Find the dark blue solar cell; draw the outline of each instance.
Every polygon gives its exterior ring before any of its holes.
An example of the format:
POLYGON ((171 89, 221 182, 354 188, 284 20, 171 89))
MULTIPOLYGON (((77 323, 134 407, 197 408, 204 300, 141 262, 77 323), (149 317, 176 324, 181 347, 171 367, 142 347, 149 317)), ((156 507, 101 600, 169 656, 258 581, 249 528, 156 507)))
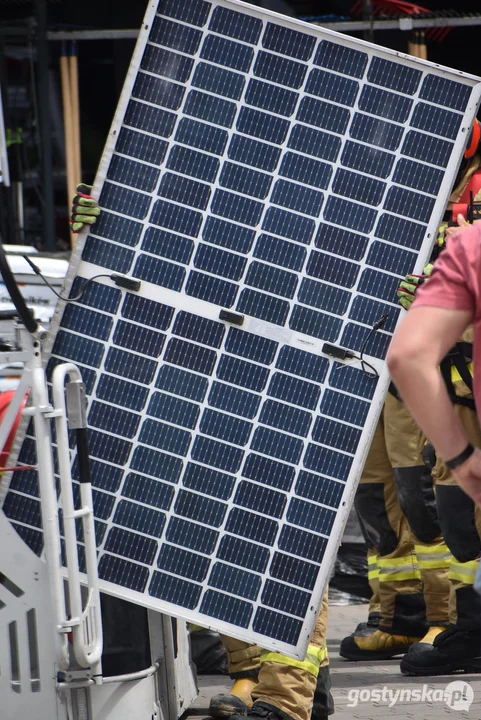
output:
POLYGON ((162 482, 157 479, 149 478, 133 473, 128 473, 122 489, 122 496, 135 500, 140 503, 162 509, 169 510, 174 497, 175 491, 173 487, 162 482))
POLYGON ((271 576, 290 584, 297 585, 304 588, 312 590, 316 581, 319 570, 318 566, 288 555, 277 552, 274 555, 269 571, 271 576))
POLYGON ((157 541, 142 536, 116 527, 113 527, 108 534, 104 547, 105 552, 113 552, 124 557, 142 562, 147 565, 153 562, 157 549, 157 541))
POLYGON ((325 280, 336 285, 350 288, 354 286, 359 272, 359 265, 320 252, 312 251, 307 266, 307 274, 321 280, 325 280))
POLYGON ((275 184, 270 200, 274 204, 283 206, 292 210, 317 217, 319 216, 323 202, 324 196, 321 192, 292 183, 285 180, 278 180, 275 184))
POLYGON ((296 494, 319 503, 336 508, 338 507, 345 489, 345 484, 330 479, 301 470, 299 474, 295 489, 296 494))
POLYGON ((137 446, 134 451, 131 463, 132 469, 170 482, 177 483, 183 470, 182 460, 146 447, 137 446))
POLYGON ((235 478, 210 468, 192 463, 188 463, 182 479, 183 486, 203 494, 215 497, 221 500, 229 500, 235 485, 235 478))
POLYGON ((361 277, 358 287, 358 292, 368 295, 373 295, 379 299, 385 300, 389 302, 396 302, 397 298, 397 290, 399 286, 399 278, 367 268, 363 271, 361 277))
MULTIPOLYGON (((214 527, 220 527, 223 521, 228 505, 209 498, 183 490, 179 490, 175 504, 175 512, 179 515, 198 522, 201 522, 214 527)), ((198 437, 196 440, 196 444, 201 440, 207 439, 198 437)))
POLYGON ((280 175, 318 188, 327 188, 332 174, 332 167, 326 164, 310 158, 290 152, 284 154, 279 173, 280 175))
POLYGON ((233 306, 238 290, 238 285, 197 271, 191 271, 185 290, 186 294, 227 308, 233 306))
POLYGON ((131 293, 127 293, 122 308, 122 316, 128 319, 147 326, 161 330, 167 330, 170 326, 174 312, 173 308, 162 304, 158 302, 139 297, 131 293))
POLYGON ((143 422, 139 438, 140 442, 155 448, 183 456, 186 456, 192 440, 192 435, 190 432, 177 428, 172 427, 161 422, 157 422, 149 419, 143 422))
POLYGON ((322 131, 296 124, 291 133, 288 142, 288 147, 306 154, 324 159, 331 162, 335 162, 339 153, 341 146, 341 139, 322 131))
POLYGON ((149 579, 149 570, 147 567, 104 553, 100 559, 98 569, 100 578, 108 582, 112 582, 118 585, 129 588, 138 592, 143 592, 149 579))
POLYGON ((113 343, 122 347, 133 350, 139 353, 148 355, 154 357, 159 357, 162 351, 165 340, 165 335, 152 330, 141 327, 139 325, 118 320, 113 337, 113 343))
POLYGON ((197 237, 203 220, 202 214, 197 211, 167 202, 163 200, 158 200, 154 203, 150 218, 152 224, 185 234, 193 237, 197 237))
POLYGON ((248 289, 242 289, 236 309, 240 312, 279 325, 284 325, 290 310, 289 302, 260 292, 248 289))
POLYGON ((200 424, 200 431, 205 434, 236 445, 245 446, 249 439, 253 425, 247 421, 222 413, 206 408, 203 413, 200 424))
POLYGON ((113 271, 125 274, 130 270, 134 257, 134 253, 130 250, 123 248, 117 244, 115 245, 96 238, 92 233, 87 237, 82 254, 82 259, 95 265, 99 265, 113 271))
POLYGON ((347 198, 371 205, 377 206, 381 203, 386 187, 386 183, 376 179, 340 168, 336 172, 332 188, 334 192, 347 198))
POLYGON ((338 227, 321 223, 318 228, 317 234, 314 241, 316 247, 322 250, 349 258, 358 261, 362 259, 365 253, 368 242, 368 238, 338 227))
MULTIPOLYGON (((216 441, 206 437, 197 436, 195 440, 191 455, 192 459, 204 464, 232 473, 236 473, 239 469, 241 465, 244 453, 241 449, 216 441)), ((203 521, 202 513, 197 520, 203 521)))
POLYGON ((161 572, 154 571, 149 587, 149 595, 190 609, 196 608, 201 596, 202 590, 201 586, 161 572))
POLYGON ((368 81, 376 85, 379 85, 411 96, 415 94, 422 76, 422 71, 405 65, 400 62, 389 60, 374 56, 371 61, 367 77, 368 81))
POLYGON ((414 161, 402 158, 398 161, 393 178, 393 182, 431 194, 436 195, 438 192, 444 177, 443 171, 414 161))
POLYGON ((281 149, 241 135, 234 134, 228 149, 228 157, 233 160, 270 172, 276 169, 281 153, 281 149))
POLYGON ((425 78, 419 94, 420 98, 438 104, 441 97, 443 98, 442 106, 451 108, 455 110, 464 111, 472 91, 472 87, 463 83, 451 80, 441 76, 428 74, 425 78))
POLYGON ((85 337, 68 333, 60 329, 56 336, 52 351, 52 354, 69 359, 72 362, 77 362, 94 367, 100 367, 105 348, 103 344, 96 342, 85 337))
POLYGON ((179 369, 179 368, 164 365, 160 368, 156 383, 156 387, 160 388, 172 393, 183 396, 198 402, 202 402, 208 389, 208 383, 207 379, 179 369))
POLYGON ((423 103, 418 103, 415 109, 410 122, 412 126, 429 133, 452 139, 456 139, 460 127, 463 119, 462 115, 452 112, 448 110, 423 103))
POLYGON ((332 101, 341 105, 354 106, 359 90, 359 85, 357 81, 322 70, 313 69, 310 73, 306 85, 306 92, 332 101))
POLYGON ((303 624, 301 620, 297 620, 293 618, 259 606, 253 622, 253 629, 257 632, 268 637, 272 637, 280 641, 295 645, 297 642, 302 629, 303 624))
POLYGON ((272 181, 272 176, 229 162, 225 162, 219 180, 221 186, 261 199, 267 198, 272 181))
POLYGON ((170 137, 174 129, 177 118, 176 114, 167 111, 163 109, 132 100, 128 104, 124 120, 124 124, 163 137, 170 137))
POLYGON ((349 75, 358 78, 362 78, 368 61, 368 54, 346 46, 340 43, 336 43, 322 39, 318 47, 314 60, 314 64, 322 66, 340 73, 349 75))
POLYGON ((227 131, 189 118, 182 118, 179 123, 175 136, 176 141, 195 148, 218 155, 222 155, 224 151, 228 138, 227 131))
POLYGON ((299 272, 303 268, 305 260, 307 256, 307 250, 303 247, 282 239, 267 235, 262 233, 258 239, 253 252, 254 257, 264 260, 272 264, 279 265, 299 272))
POLYGON ((312 353, 285 345, 281 350, 276 365, 277 368, 286 372, 306 378, 314 381, 320 383, 324 381, 329 365, 328 360, 312 353))
POLYGON ((243 254, 247 254, 251 248, 255 238, 255 231, 245 227, 228 222, 216 217, 209 216, 206 221, 202 230, 202 238, 207 242, 234 250, 243 254))
POLYGON ((134 270, 134 274, 136 278, 177 291, 181 290, 186 274, 186 269, 182 267, 163 260, 159 258, 154 258, 148 255, 141 253, 138 258, 134 270))
POLYGON ((255 200, 231 193, 224 190, 216 189, 213 200, 211 204, 211 212, 216 215, 252 226, 257 226, 261 218, 264 207, 262 203, 255 200))
POLYGON ((454 143, 411 130, 407 134, 401 150, 402 154, 445 168, 449 161, 454 143))
POLYGON ((361 427, 363 426, 370 408, 370 403, 364 401, 329 389, 326 389, 322 397, 320 408, 321 413, 334 418, 357 425, 361 427))
POLYGON ((144 70, 151 73, 169 78, 171 80, 175 80, 180 83, 184 83, 189 79, 194 62, 192 59, 153 45, 146 44, 140 67, 144 70))
POLYGON ((217 360, 217 354, 214 350, 207 348, 176 338, 172 338, 169 342, 165 353, 164 360, 173 364, 208 375, 212 373, 217 360))
POLYGON ((23 496, 19 496, 13 492, 7 494, 3 506, 3 511, 6 516, 11 519, 41 528, 42 524, 40 508, 40 503, 36 500, 23 496))
POLYGON ((210 559, 198 555, 170 545, 163 544, 160 550, 157 562, 158 567, 171 573, 182 576, 197 582, 201 582, 206 578, 210 564, 210 559))
POLYGON ((329 379, 329 386, 343 390, 348 393, 371 399, 373 397, 377 384, 377 380, 371 378, 364 373, 361 369, 353 367, 349 367, 340 363, 334 363, 329 379))
POLYGON ((315 221, 287 211, 273 207, 269 207, 266 213, 262 226, 264 230, 305 244, 309 244, 315 228, 315 221))
POLYGON ((349 140, 345 143, 341 158, 341 163, 345 166, 356 170, 360 170, 365 173, 386 179, 390 175, 396 156, 373 147, 369 147, 349 140))
POLYGON ((150 197, 130 189, 105 182, 100 195, 99 204, 102 208, 110 209, 121 214, 144 220, 148 211, 151 201, 150 197))
POLYGON ((298 295, 298 301, 307 305, 331 312, 338 315, 343 315, 346 311, 352 295, 347 291, 317 282, 308 278, 303 278, 298 295))
POLYGON ((262 391, 266 384, 269 376, 269 370, 254 364, 238 358, 222 355, 217 371, 217 376, 219 379, 234 385, 238 385, 252 390, 256 392, 262 391))
POLYGON ((141 245, 142 249, 155 255, 170 259, 180 263, 188 265, 194 248, 194 244, 192 240, 152 227, 148 227, 145 234, 141 245))
POLYGON ((287 520, 293 524, 302 526, 315 532, 329 536, 336 516, 336 512, 326 508, 317 506, 311 503, 294 498, 291 501, 287 513, 287 520))
POLYGON ((210 393, 208 399, 210 405, 219 409, 227 411, 233 414, 253 419, 257 413, 261 398, 257 395, 216 382, 214 382, 210 393))
POLYGON ((108 340, 112 326, 113 320, 110 316, 89 310, 86 308, 78 307, 71 305, 67 305, 62 318, 62 327, 72 330, 93 338, 104 340, 108 340))
POLYGON ((213 554, 219 533, 212 529, 204 526, 192 523, 180 518, 172 517, 169 522, 166 532, 166 539, 170 542, 207 554, 213 554))
POLYGON ((298 279, 297 275, 266 264, 255 261, 250 264, 245 281, 246 284, 271 293, 285 297, 293 298, 297 287, 298 279))
POLYGON ((278 543, 279 549, 291 552, 294 546, 296 555, 318 562, 322 560, 327 542, 326 539, 316 534, 311 533, 289 525, 285 525, 282 530, 278 543))
POLYGON ((220 163, 219 159, 179 145, 174 145, 171 150, 166 164, 168 168, 185 175, 189 175, 213 184, 217 175, 220 163))
POLYGON ((260 50, 257 56, 254 68, 254 75, 273 82, 278 85, 284 85, 299 90, 303 83, 307 70, 307 66, 298 62, 284 58, 260 50))
POLYGON ((167 142, 158 138, 153 137, 144 133, 138 133, 133 130, 126 128, 122 128, 115 148, 116 152, 125 154, 150 163, 160 166, 165 156, 168 146, 167 142))
POLYGON ((289 492, 295 476, 295 471, 293 467, 253 453, 249 453, 246 462, 242 471, 242 476, 256 481, 263 484, 289 492))
POLYGON ((199 612, 232 624, 244 628, 248 627, 253 610, 253 606, 249 603, 234 597, 213 591, 214 590, 207 590, 204 595, 199 612))
POLYGON ((270 365, 273 361, 277 351, 278 345, 276 341, 251 333, 235 328, 230 328, 225 346, 227 352, 267 365, 270 365))
POLYGON ((229 513, 225 528, 227 532, 247 538, 257 543, 261 543, 272 547, 279 529, 279 525, 275 520, 260 516, 238 508, 232 508, 229 513))
POLYGON ((22 539, 30 548, 34 553, 40 557, 43 549, 43 533, 37 531, 32 528, 29 528, 15 523, 11 523, 13 527, 22 539))
POLYGON ((236 129, 242 133, 277 144, 282 144, 285 140, 290 127, 289 121, 248 107, 242 107, 236 122, 236 129))
POLYGON ((316 408, 320 393, 320 388, 312 383, 292 377, 276 372, 273 376, 267 394, 278 399, 312 410, 316 408))
POLYGON ((200 410, 199 406, 181 399, 163 393, 155 392, 152 396, 147 410, 147 414, 159 419, 165 420, 168 422, 188 428, 195 429, 200 410))
POLYGON ((149 75, 139 72, 132 91, 132 96, 150 103, 176 111, 181 107, 185 91, 185 87, 168 81, 162 78, 149 75))
POLYGON ((225 332, 225 327, 222 323, 198 316, 181 310, 177 315, 172 332, 176 335, 214 347, 220 348, 225 332))
POLYGON ((283 494, 262 486, 247 482, 242 481, 238 484, 235 497, 233 502, 241 506, 272 517, 282 518, 287 501, 287 496, 283 494))
POLYGON ((142 505, 124 500, 120 500, 117 505, 114 517, 113 522, 117 524, 157 538, 161 536, 166 517, 164 513, 142 505))
POLYGON ((403 127, 366 115, 355 113, 349 132, 352 137, 365 143, 393 151, 399 147, 404 131, 403 127))
POLYGON ((257 427, 254 434, 251 445, 252 450, 277 458, 277 459, 296 464, 300 461, 303 449, 303 441, 289 436, 279 432, 262 427, 257 427))
POLYGON ((127 218, 118 216, 102 210, 102 214, 97 220, 95 227, 95 234, 98 236, 108 238, 129 246, 135 246, 138 242, 143 228, 142 224, 127 218))
POLYGON ((289 320, 289 327, 292 329, 302 333, 332 342, 338 337, 342 324, 342 320, 334 318, 327 314, 321 313, 311 309, 296 305, 289 320))
POLYGON ((183 110, 184 113, 202 120, 227 127, 231 128, 237 111, 236 104, 195 90, 191 90, 188 94, 183 110))
MULTIPOLYGON (((245 96, 245 103, 262 109, 266 111, 275 113, 289 117, 294 113, 298 100, 298 93, 291 90, 266 83, 256 79, 250 79, 245 96)), ((270 139, 266 137, 263 139, 270 139)))
POLYGON ((301 101, 296 117, 299 121, 337 133, 344 134, 350 121, 350 113, 348 109, 310 97, 304 97, 301 101))
POLYGON ((262 31, 263 25, 262 20, 244 12, 239 12, 220 6, 214 8, 211 20, 209 25, 209 29, 220 34, 235 38, 247 43, 256 44, 262 31))
POLYGON ((380 242, 375 241, 371 246, 366 262, 371 266, 391 272, 404 277, 407 273, 411 272, 416 262, 417 257, 415 253, 380 242))
POLYGON ((245 77, 233 71, 200 62, 196 67, 193 78, 191 82, 194 87, 198 87, 212 93, 230 98, 239 101, 242 95, 245 83, 245 77))
POLYGON ((268 549, 232 536, 224 535, 221 541, 217 554, 217 558, 221 560, 245 567, 256 572, 264 572, 267 567, 269 559, 269 551, 268 549))
POLYGON ((326 203, 323 214, 324 218, 328 221, 357 231, 363 233, 369 233, 372 229, 378 213, 372 208, 362 206, 341 198, 330 196, 326 203))
POLYGON ((186 205, 200 209, 205 210, 208 204, 211 192, 210 186, 181 176, 170 173, 165 173, 162 178, 159 189, 158 194, 168 199, 177 202, 182 205, 186 205))
POLYGON ((250 68, 254 55, 253 49, 227 39, 212 35, 207 35, 201 50, 200 56, 204 59, 210 61, 216 65, 222 65, 238 71, 247 73, 250 68))
POLYGON ((425 196, 415 192, 394 186, 389 189, 384 205, 385 210, 408 217, 408 218, 422 222, 428 223, 430 219, 436 200, 435 198, 425 196))
POLYGON ((309 444, 304 459, 304 466, 308 469, 317 472, 321 471, 328 475, 341 480, 347 480, 352 465, 353 459, 350 455, 343 454, 325 447, 309 444))
POLYGON ((315 47, 316 41, 315 37, 299 31, 268 22, 262 41, 262 46, 269 50, 305 61, 309 60, 315 47))
POLYGON ((247 262, 246 258, 217 248, 200 243, 198 246, 197 252, 194 258, 194 266, 199 269, 233 280, 240 280, 244 273, 245 266, 247 262))
POLYGON ((361 434, 361 430, 328 419, 323 417, 317 417, 312 435, 312 439, 316 442, 318 442, 346 452, 354 454, 357 448, 361 434))
POLYGON ((312 415, 305 411, 271 400, 266 400, 264 404, 259 418, 259 422, 272 427, 303 437, 307 437, 312 421, 312 415))
POLYGON ((384 304, 375 300, 358 295, 354 300, 349 313, 349 318, 356 321, 366 324, 371 325, 378 321, 381 316, 385 314, 389 315, 383 327, 384 331, 393 332, 399 316, 400 308, 384 304))
POLYGON ((364 112, 382 117, 400 123, 405 123, 409 117, 413 103, 412 99, 378 88, 367 85, 362 90, 358 105, 359 109, 364 112))
POLYGON ((179 51, 189 55, 194 55, 198 49, 203 36, 201 31, 178 23, 169 21, 157 15, 153 23, 149 38, 150 41, 179 51))
MULTIPOLYGON (((360 351, 371 329, 352 323, 346 325, 340 344, 343 346, 356 351, 360 351)), ((378 332, 371 337, 365 349, 365 355, 371 355, 375 357, 383 359, 385 356, 392 336, 381 332, 378 332)), ((397 279, 397 285, 399 285, 399 279, 397 279)))
POLYGON ((100 429, 109 431, 114 428, 117 435, 129 438, 133 438, 137 431, 141 419, 140 415, 96 401, 94 401, 91 406, 88 417, 89 425, 100 429))
POLYGON ((82 291, 82 297, 76 302, 83 305, 91 306, 95 308, 102 308, 103 312, 112 313, 116 313, 122 296, 120 289, 111 287, 97 282, 89 282, 86 287, 86 280, 78 274, 73 283, 69 297, 74 297, 82 291))
POLYGON ((166 15, 173 18, 201 27, 206 23, 211 7, 211 3, 200 0, 191 0, 184 4, 180 4, 174 0, 161 0, 158 10, 159 14, 166 15))

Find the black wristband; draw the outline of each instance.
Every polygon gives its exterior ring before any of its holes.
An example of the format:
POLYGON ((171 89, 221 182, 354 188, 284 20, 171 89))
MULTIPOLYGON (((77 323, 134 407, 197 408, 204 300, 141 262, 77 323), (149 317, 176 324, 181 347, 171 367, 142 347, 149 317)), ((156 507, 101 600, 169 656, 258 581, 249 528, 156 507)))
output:
POLYGON ((459 454, 450 460, 444 462, 448 469, 453 470, 461 465, 473 454, 475 450, 474 446, 469 442, 465 449, 459 454))

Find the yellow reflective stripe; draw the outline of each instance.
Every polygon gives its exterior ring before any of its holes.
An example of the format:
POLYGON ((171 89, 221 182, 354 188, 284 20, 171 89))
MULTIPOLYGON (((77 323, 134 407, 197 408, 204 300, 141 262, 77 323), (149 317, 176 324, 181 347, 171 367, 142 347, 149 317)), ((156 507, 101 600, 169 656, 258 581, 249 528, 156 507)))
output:
POLYGON ((272 652, 262 651, 260 657, 260 662, 273 662, 299 668, 317 677, 319 673, 319 669, 321 661, 319 655, 322 649, 319 648, 313 645, 309 645, 307 651, 306 657, 303 661, 292 658, 277 652, 272 652))
POLYGON ((379 581, 383 582, 408 580, 421 578, 417 562, 413 561, 413 556, 403 557, 397 558, 378 558, 379 574, 379 581))
POLYGON ((415 545, 415 550, 420 569, 439 569, 449 567, 452 561, 452 555, 444 542, 437 545, 415 545))
POLYGON ((452 562, 448 574, 448 578, 451 580, 457 580, 466 584, 472 585, 474 582, 479 564, 479 560, 475 560, 464 563, 452 562))
POLYGON ((379 569, 377 568, 373 570, 368 570, 368 579, 371 580, 377 579, 379 576, 379 569))
MULTIPOLYGON (((457 369, 454 365, 451 368, 451 378, 452 382, 457 382, 462 380, 462 378, 457 369)), ((473 364, 472 362, 467 364, 467 367, 471 376, 473 377, 473 364)))
POLYGON ((431 555, 438 554, 449 553, 449 549, 445 543, 439 543, 435 545, 429 545, 415 544, 415 552, 417 557, 419 557, 419 553, 426 553, 431 555))
POLYGON ((420 570, 438 569, 449 568, 451 563, 451 556, 450 554, 445 558, 430 559, 425 559, 419 558, 419 566, 420 570))
POLYGON ((421 579, 421 574, 419 570, 412 570, 408 572, 400 572, 382 573, 380 572, 379 576, 379 580, 381 583, 384 582, 401 581, 408 580, 417 580, 421 579))
POLYGON ((368 565, 376 565, 377 563, 377 554, 368 554, 367 559, 368 565))
POLYGON ((386 559, 379 557, 377 562, 380 569, 383 567, 387 567, 400 566, 398 567, 406 566, 415 567, 416 564, 414 558, 415 558, 414 554, 409 555, 397 558, 386 558, 386 559))
POLYGON ((319 659, 320 663, 321 663, 328 658, 328 651, 327 647, 324 647, 319 649, 318 654, 319 659))

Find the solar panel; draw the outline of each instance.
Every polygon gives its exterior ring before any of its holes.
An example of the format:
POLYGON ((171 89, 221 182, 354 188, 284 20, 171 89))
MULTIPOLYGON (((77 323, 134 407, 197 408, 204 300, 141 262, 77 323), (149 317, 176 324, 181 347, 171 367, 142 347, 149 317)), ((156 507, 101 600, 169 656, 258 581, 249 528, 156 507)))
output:
MULTIPOLYGON (((383 359, 400 312, 395 299, 400 276, 422 266, 428 257, 479 100, 480 80, 268 12, 228 0, 166 0, 150 4, 94 187, 103 211, 97 223, 77 244, 66 285, 72 296, 98 273, 123 273, 142 281, 139 292, 122 290, 106 277, 92 282, 79 300, 58 308, 49 369, 66 359, 79 363, 88 389, 90 438, 100 577, 105 591, 253 642, 299 656, 304 654, 388 382, 383 359), (342 362, 322 351, 326 342, 358 354, 361 349, 380 377, 365 372, 356 358, 342 362), (386 324, 368 339, 373 323, 387 313, 386 324)), ((27 544, 41 553, 42 539, 35 474, 29 471, 14 474, 2 508, 27 544)), ((34 442, 27 434, 19 461, 34 461, 34 442)))

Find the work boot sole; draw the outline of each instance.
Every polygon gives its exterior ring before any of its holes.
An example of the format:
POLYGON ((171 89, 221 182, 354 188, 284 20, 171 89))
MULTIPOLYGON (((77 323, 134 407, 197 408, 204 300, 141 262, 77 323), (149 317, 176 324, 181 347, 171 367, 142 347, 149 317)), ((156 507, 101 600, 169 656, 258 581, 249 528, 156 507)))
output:
POLYGON ((392 648, 388 650, 377 651, 373 650, 361 650, 351 636, 343 640, 340 647, 339 654, 343 658, 354 661, 371 660, 388 660, 403 655, 407 652, 408 648, 392 648))
POLYGON ((249 707, 243 700, 235 695, 224 693, 213 697, 210 702, 209 709, 209 716, 217 718, 227 718, 236 715, 246 715, 249 707))
POLYGON ((481 673, 481 658, 475 658, 468 660, 447 664, 443 666, 426 667, 422 667, 410 664, 406 655, 401 662, 400 669, 402 674, 412 676, 434 676, 447 675, 461 671, 468 674, 476 674, 481 673))
POLYGON ((248 707, 242 708, 237 707, 235 708, 230 705, 219 705, 221 704, 209 708, 209 713, 210 717, 219 718, 228 718, 234 715, 247 715, 248 707))

